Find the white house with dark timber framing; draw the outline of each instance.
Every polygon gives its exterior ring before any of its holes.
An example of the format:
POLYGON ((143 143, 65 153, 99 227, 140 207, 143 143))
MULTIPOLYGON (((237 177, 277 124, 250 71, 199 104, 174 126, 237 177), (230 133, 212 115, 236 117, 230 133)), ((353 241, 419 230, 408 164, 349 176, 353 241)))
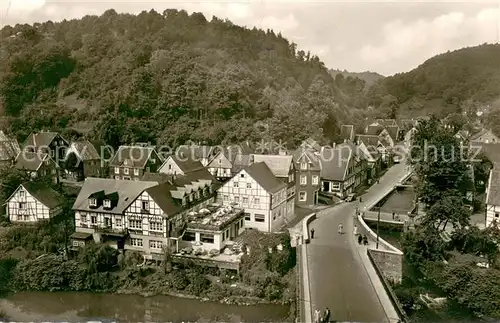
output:
POLYGON ((495 221, 498 225, 500 221, 500 170, 493 168, 490 172, 488 183, 486 190, 486 205, 485 224, 487 228, 495 221))
POLYGON ((20 185, 12 195, 7 200, 7 206, 6 211, 10 221, 14 223, 36 223, 43 220, 49 220, 62 212, 63 198, 59 193, 50 188, 34 182, 27 182, 20 185))
POLYGON ((265 162, 258 162, 244 168, 220 187, 217 193, 217 202, 224 205, 230 205, 244 209, 245 220, 244 221, 245 228, 251 228, 266 232, 272 232, 278 230, 286 223, 287 202, 287 184, 276 178, 265 162))

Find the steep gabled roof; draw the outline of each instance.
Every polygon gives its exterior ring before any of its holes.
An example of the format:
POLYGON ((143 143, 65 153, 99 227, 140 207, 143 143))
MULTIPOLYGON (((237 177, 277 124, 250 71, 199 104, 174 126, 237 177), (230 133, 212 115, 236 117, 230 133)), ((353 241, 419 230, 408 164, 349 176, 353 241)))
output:
POLYGON ((129 205, 148 188, 158 185, 158 182, 134 181, 120 180, 101 178, 86 178, 78 196, 73 206, 73 210, 87 211, 105 213, 122 214, 129 205), (92 194, 103 191, 107 195, 113 193, 118 193, 118 199, 115 207, 110 210, 104 209, 102 205, 97 208, 90 208, 88 199, 92 194))
MULTIPOLYGON (((485 156, 490 162, 494 164, 496 163, 500 163, 500 143, 482 143, 479 145, 473 145, 477 147, 473 147, 475 148, 479 148, 480 150, 479 152, 485 155, 485 156)), ((474 150, 470 153, 476 153, 475 149, 471 149, 474 150)))
POLYGON ((275 177, 272 172, 267 165, 263 162, 257 162, 249 166, 244 169, 257 183, 269 193, 274 193, 286 187, 286 184, 275 177))
POLYGON ((145 190, 148 194, 163 212, 165 217, 170 217, 184 210, 181 203, 175 200, 175 199, 172 195, 171 191, 175 191, 176 187, 167 182, 154 186, 150 187, 145 190))
POLYGON ((269 168, 273 174, 277 177, 288 177, 290 170, 291 166, 293 163, 293 157, 289 155, 259 155, 255 154, 250 156, 254 163, 264 162, 269 168))
POLYGON ((86 140, 81 140, 79 141, 75 141, 71 143, 70 148, 67 152, 68 154, 73 150, 74 150, 80 160, 84 161, 87 160, 100 160, 101 158, 99 153, 94 145, 90 142, 86 140))
POLYGON ((358 141, 362 142, 368 147, 372 146, 377 148, 380 143, 381 145, 385 147, 389 147, 389 143, 387 143, 385 139, 378 136, 372 135, 357 135, 356 137, 356 141, 358 141))
POLYGON ((193 172, 204 168, 200 161, 189 158, 183 157, 181 157, 177 155, 171 155, 165 160, 164 164, 171 158, 175 163, 181 170, 185 174, 193 172))
POLYGON ((397 126, 386 126, 385 129, 394 142, 395 143, 397 142, 399 135, 399 127, 397 126))
POLYGON ((50 209, 52 209, 61 205, 64 203, 64 198, 61 194, 49 187, 41 183, 30 182, 26 182, 20 185, 20 186, 24 187, 30 194, 40 202, 46 206, 50 209))
POLYGON ((43 163, 43 162, 48 160, 55 164, 55 162, 47 154, 23 151, 18 154, 14 168, 18 169, 30 171, 37 171, 43 163))
POLYGON ((232 173, 235 174, 239 172, 242 169, 250 165, 250 155, 248 154, 241 154, 237 155, 233 162, 232 173))
POLYGON ((384 127, 380 125, 369 125, 366 130, 366 135, 374 136, 378 136, 384 129, 384 127))
POLYGON ((352 150, 347 146, 342 146, 328 149, 324 151, 320 160, 321 164, 321 178, 328 180, 337 181, 345 181, 346 171, 353 154, 352 150))
POLYGON ((108 166, 115 167, 126 166, 139 168, 143 168, 145 167, 155 148, 151 146, 120 146, 118 150, 110 162, 108 166))
MULTIPOLYGON (((49 146, 52 142, 59 134, 56 132, 47 132, 43 131, 45 132, 33 132, 28 136, 23 145, 23 149, 27 147, 36 147, 49 146)), ((61 136, 61 139, 65 141, 67 144, 66 140, 64 140, 61 136)))
POLYGON ((307 160, 308 163, 310 163, 310 169, 314 171, 321 170, 321 165, 319 156, 317 156, 314 152, 309 149, 306 149, 301 147, 297 149, 296 149, 292 156, 295 163, 299 163, 303 160, 307 160))

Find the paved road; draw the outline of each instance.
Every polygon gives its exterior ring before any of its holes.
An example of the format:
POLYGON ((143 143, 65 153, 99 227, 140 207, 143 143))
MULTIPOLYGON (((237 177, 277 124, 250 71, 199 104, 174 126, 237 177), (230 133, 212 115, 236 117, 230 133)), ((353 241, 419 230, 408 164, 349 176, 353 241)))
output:
MULTIPOLYGON (((319 308, 322 312, 326 306, 331 309, 331 320, 358 322, 389 322, 359 255, 352 233, 353 229, 355 207, 358 202, 343 203, 333 208, 318 212, 318 219, 311 223, 311 227, 315 229, 315 236, 307 246, 307 254, 312 310, 319 308), (343 224, 346 233, 342 235, 337 233, 338 223, 343 224)), ((406 174, 406 168, 404 164, 394 165, 384 176, 378 184, 373 185, 362 198, 362 202, 359 206, 360 210, 383 194, 406 174)))

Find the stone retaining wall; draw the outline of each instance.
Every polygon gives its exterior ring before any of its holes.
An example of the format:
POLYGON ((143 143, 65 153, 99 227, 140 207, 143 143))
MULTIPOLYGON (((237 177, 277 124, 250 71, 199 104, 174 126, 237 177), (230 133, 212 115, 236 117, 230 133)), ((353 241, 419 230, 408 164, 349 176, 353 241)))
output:
POLYGON ((400 283, 402 279, 402 272, 403 254, 384 250, 370 249, 370 252, 373 260, 378 267, 382 275, 389 281, 397 283, 400 283))

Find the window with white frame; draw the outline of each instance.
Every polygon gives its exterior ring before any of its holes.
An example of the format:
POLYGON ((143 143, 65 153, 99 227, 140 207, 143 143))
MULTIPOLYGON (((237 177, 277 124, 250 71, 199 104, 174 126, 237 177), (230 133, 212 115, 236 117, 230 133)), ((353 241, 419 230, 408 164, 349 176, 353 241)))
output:
POLYGON ((252 189, 252 184, 251 183, 247 183, 246 186, 246 188, 250 189, 251 187, 252 189))
POLYGON ((265 222, 265 215, 263 214, 255 214, 254 216, 255 222, 265 222))
POLYGON ((306 201, 307 199, 307 192, 303 191, 300 191, 299 194, 299 201, 306 201))
POLYGON ((312 178, 312 184, 314 185, 318 185, 319 181, 319 176, 317 175, 313 175, 312 178))
POLYGON ((161 222, 151 221, 150 221, 149 225, 149 229, 152 231, 162 231, 163 229, 163 224, 161 222))
POLYGON ((254 204, 260 204, 260 198, 254 198, 254 204))
POLYGON ((25 209, 26 207, 26 202, 19 202, 18 204, 18 208, 21 209, 25 209))
POLYGON ((161 249, 162 247, 162 241, 152 240, 150 240, 150 248, 155 249, 161 249))
POLYGON ((109 199, 105 199, 104 202, 104 207, 109 208, 111 207, 111 201, 109 199))
POLYGON ((228 195, 224 195, 223 198, 224 201, 228 201, 228 195))
POLYGON ((20 190, 19 193, 20 197, 23 198, 25 197, 25 191, 24 190, 20 190))
POLYGON ((239 203, 239 196, 234 196, 234 202, 239 203))
POLYGON ((332 182, 331 185, 332 189, 339 190, 340 188, 340 183, 338 182, 332 182))
POLYGON ((93 207, 97 206, 97 199, 95 198, 90 198, 89 202, 90 206, 95 206, 93 207))
POLYGON ((133 238, 130 239, 130 244, 131 246, 142 247, 143 245, 143 239, 133 238))
POLYGON ((248 197, 243 197, 243 203, 246 204, 248 203, 248 197))
POLYGON ((116 219, 115 220, 115 225, 118 226, 122 226, 122 219, 118 218, 116 219))
POLYGON ((127 175, 129 174, 129 168, 124 168, 124 174, 127 175))
POLYGON ((300 178, 300 185, 307 185, 307 176, 305 175, 301 175, 300 178))
POLYGON ((129 228, 132 229, 142 229, 142 221, 140 220, 129 220, 129 228))
POLYGON ((115 174, 119 174, 120 173, 119 168, 120 167, 114 167, 114 170, 115 174))
POLYGON ((245 221, 251 221, 251 214, 249 213, 244 213, 244 217, 245 221))
POLYGON ((300 166, 301 170, 307 170, 307 166, 308 166, 306 162, 301 162, 300 166))
POLYGON ((233 182, 233 186, 235 187, 239 187, 239 183, 237 182, 233 182))
POLYGON ((139 169, 137 168, 134 169, 134 174, 135 176, 139 176, 139 169))
POLYGON ((87 217, 86 214, 81 213, 80 216, 80 221, 84 223, 88 222, 87 221, 87 217))
POLYGON ((97 222, 97 216, 93 215, 91 217, 91 224, 96 224, 97 222))
POLYGON ((141 206, 142 210, 148 211, 149 209, 149 203, 146 201, 142 201, 142 205, 141 206))

